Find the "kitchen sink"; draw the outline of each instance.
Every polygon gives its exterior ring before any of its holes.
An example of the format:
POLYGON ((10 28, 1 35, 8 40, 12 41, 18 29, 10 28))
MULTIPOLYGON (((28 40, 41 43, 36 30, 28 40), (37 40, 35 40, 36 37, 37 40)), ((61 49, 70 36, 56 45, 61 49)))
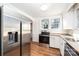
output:
POLYGON ((71 36, 73 35, 67 34, 61 34, 67 36, 71 36))
POLYGON ((67 40, 72 42, 76 42, 74 39, 70 38, 64 38, 67 40))

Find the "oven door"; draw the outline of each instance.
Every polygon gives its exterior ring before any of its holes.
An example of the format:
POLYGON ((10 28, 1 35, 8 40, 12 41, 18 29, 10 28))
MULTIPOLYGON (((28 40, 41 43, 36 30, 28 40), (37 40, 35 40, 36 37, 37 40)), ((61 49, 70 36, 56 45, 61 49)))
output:
POLYGON ((49 44, 49 36, 45 36, 39 35, 39 43, 44 43, 49 44))

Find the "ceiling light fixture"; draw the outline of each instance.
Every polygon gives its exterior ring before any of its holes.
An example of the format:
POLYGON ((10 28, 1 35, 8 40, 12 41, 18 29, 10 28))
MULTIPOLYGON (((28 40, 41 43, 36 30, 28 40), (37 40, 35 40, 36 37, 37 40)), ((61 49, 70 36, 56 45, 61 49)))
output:
POLYGON ((43 11, 46 11, 48 9, 48 5, 43 5, 39 8, 43 11))

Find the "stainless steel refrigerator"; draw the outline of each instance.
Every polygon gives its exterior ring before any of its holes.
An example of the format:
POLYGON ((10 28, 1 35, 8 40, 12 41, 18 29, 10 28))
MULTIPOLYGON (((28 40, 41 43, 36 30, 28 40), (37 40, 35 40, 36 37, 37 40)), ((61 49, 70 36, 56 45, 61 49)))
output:
POLYGON ((2 39, 3 45, 3 56, 30 56, 30 49, 31 35, 31 21, 27 21, 26 19, 26 21, 22 21, 13 17, 8 16, 4 15, 3 16, 3 41, 2 39))

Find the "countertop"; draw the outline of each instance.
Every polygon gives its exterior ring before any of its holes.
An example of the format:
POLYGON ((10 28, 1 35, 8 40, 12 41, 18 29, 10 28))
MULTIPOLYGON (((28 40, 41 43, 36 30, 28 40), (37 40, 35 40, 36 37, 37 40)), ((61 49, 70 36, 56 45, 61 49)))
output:
POLYGON ((67 36, 60 33, 51 33, 50 36, 57 36, 61 37, 61 38, 72 46, 75 50, 79 52, 79 42, 72 41, 65 39, 67 38, 74 39, 74 37, 72 36, 67 36))

